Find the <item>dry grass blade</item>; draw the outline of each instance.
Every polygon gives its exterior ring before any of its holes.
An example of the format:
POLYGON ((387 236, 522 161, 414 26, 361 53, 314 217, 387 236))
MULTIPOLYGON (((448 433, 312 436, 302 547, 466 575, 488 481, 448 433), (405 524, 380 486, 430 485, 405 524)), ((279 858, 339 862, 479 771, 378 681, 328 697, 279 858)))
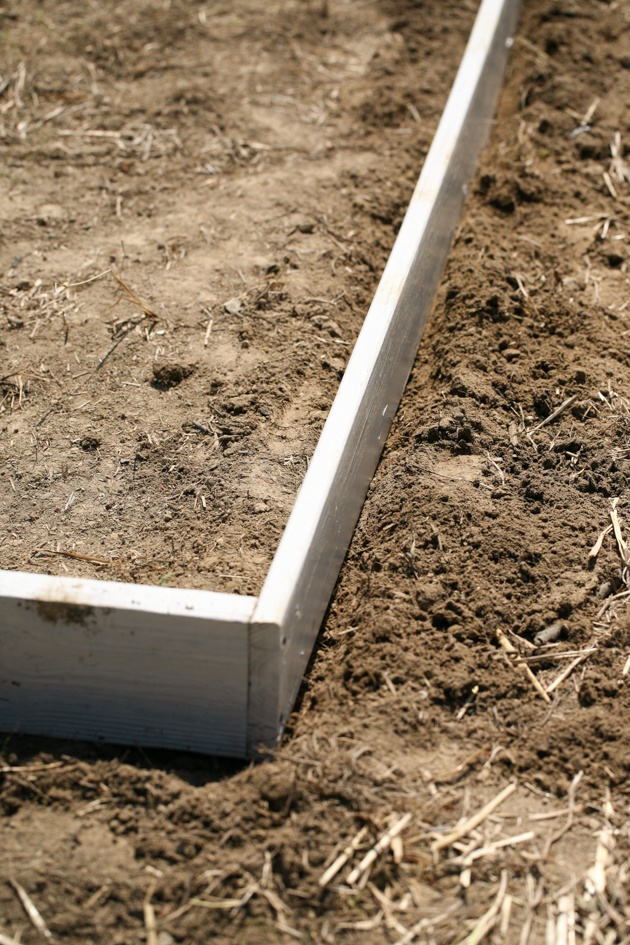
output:
POLYGON ((234 899, 236 898, 210 900, 198 898, 192 898, 188 904, 191 907, 195 906, 211 910, 220 910, 218 911, 237 909, 242 905, 242 899, 234 899))
POLYGON ((595 898, 597 893, 604 894, 606 889, 606 871, 612 860, 612 852, 615 846, 615 840, 612 828, 607 824, 602 829, 599 834, 594 864, 588 869, 585 879, 585 899, 590 902, 595 898))
POLYGON ((51 939, 52 935, 39 911, 22 885, 18 882, 14 880, 9 881, 17 894, 26 913, 34 928, 46 938, 51 939))
POLYGON ((139 297, 135 291, 128 286, 117 274, 111 271, 112 276, 118 285, 121 291, 121 295, 116 304, 120 301, 125 300, 139 308, 143 313, 144 317, 157 320, 159 316, 153 310, 144 300, 139 297))
POLYGON ((119 327, 117 332, 118 336, 112 346, 96 366, 95 371, 99 370, 119 345, 133 330, 144 322, 148 320, 153 328, 159 317, 148 304, 115 273, 111 271, 112 276, 122 292, 115 303, 114 307, 122 301, 127 301, 138 308, 143 313, 140 317, 126 321, 119 327))
POLYGON ((100 279, 100 278, 111 273, 113 274, 111 269, 107 269, 85 280, 80 281, 75 283, 62 283, 62 288, 69 289, 78 287, 89 284, 100 279))
POLYGON ((426 918, 419 920, 419 921, 407 931, 396 941, 395 945, 409 945, 423 932, 428 929, 432 923, 426 918))
POLYGON ((319 880, 319 886, 323 888, 330 883, 330 882, 345 865, 350 859, 358 848, 367 832, 367 827, 364 826, 356 835, 351 842, 335 859, 322 875, 319 880))
POLYGON ((504 869, 501 873, 501 877, 498 891, 494 901, 486 913, 483 914, 474 928, 465 938, 460 940, 459 945, 478 945, 495 926, 507 890, 508 876, 508 872, 504 869))
POLYGON ((499 628, 496 632, 498 642, 508 656, 508 659, 515 671, 519 671, 529 679, 537 693, 547 702, 550 702, 550 698, 540 682, 528 665, 524 662, 516 663, 513 659, 518 656, 518 651, 499 628))
POLYGON ((591 647, 575 658, 556 678, 550 685, 546 687, 546 692, 548 696, 553 692, 569 677, 576 667, 586 659, 596 649, 591 647))
POLYGON ((106 559, 95 556, 83 554, 76 552, 61 550, 35 549, 31 554, 31 558, 55 556, 60 556, 102 565, 115 565, 119 563, 111 559, 106 559))
POLYGON ((578 396, 577 393, 568 398, 550 414, 534 427, 526 431, 528 435, 533 433, 552 422, 577 400, 578 396))
POLYGON ((526 663, 528 664, 540 662, 555 662, 566 659, 572 659, 580 656, 584 656, 596 651, 597 647, 594 646, 584 650, 576 651, 555 652, 550 651, 534 655, 516 658, 513 660, 514 664, 526 663))
POLYGON ((620 132, 618 130, 614 135, 610 145, 611 155, 610 174, 619 182, 626 182, 630 184, 630 168, 623 156, 623 149, 620 132))
POLYGON ((466 820, 447 834, 436 839, 431 846, 432 851, 436 853, 446 848, 464 837, 483 822, 486 818, 516 791, 517 783, 511 783, 475 814, 466 820))
POLYGON ((488 856, 492 856, 504 848, 517 845, 535 839, 536 834, 531 830, 521 834, 501 839, 492 843, 487 846, 472 851, 464 856, 462 863, 465 866, 469 866, 476 860, 488 856))

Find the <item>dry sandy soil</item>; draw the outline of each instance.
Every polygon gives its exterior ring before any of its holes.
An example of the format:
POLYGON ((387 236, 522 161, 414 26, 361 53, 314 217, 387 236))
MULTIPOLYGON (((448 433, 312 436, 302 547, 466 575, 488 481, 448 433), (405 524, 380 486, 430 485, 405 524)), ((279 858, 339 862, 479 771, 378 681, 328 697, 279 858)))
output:
MULTIPOLYGON (((495 125, 470 192, 430 324, 349 552, 289 730, 274 758, 254 767, 186 755, 63 743, 6 735, 0 746, 0 941, 35 943, 46 937, 69 943, 382 943, 610 943, 630 941, 629 557, 625 543, 630 442, 630 303, 628 267, 630 220, 630 5, 600 0, 527 0, 495 125)), ((257 594, 422 163, 474 16, 476 3, 400 0, 237 3, 1 0, 0 146, 3 156, 0 250, 0 566, 257 594)))

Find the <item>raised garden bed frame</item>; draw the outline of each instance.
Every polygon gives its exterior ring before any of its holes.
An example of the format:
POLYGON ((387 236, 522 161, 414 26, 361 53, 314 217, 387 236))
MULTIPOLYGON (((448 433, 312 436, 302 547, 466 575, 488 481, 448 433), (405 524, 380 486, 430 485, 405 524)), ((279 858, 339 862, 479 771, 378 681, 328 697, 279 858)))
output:
POLYGON ((482 0, 462 62, 402 225, 259 597, 52 576, 0 570, 0 727, 1 731, 182 749, 238 757, 255 757, 278 742, 297 694, 344 557, 407 379, 436 293, 469 180, 492 118, 518 16, 520 0, 482 0))

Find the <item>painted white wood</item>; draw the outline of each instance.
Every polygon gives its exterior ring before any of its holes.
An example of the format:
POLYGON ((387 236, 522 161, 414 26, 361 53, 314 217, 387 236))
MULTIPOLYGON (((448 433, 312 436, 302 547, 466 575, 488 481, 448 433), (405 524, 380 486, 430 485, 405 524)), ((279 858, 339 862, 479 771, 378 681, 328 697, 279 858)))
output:
POLYGON ((0 730, 128 744, 167 747, 236 756, 246 754, 248 626, 256 598, 166 588, 71 579, 4 571, 0 573, 0 730))
MULTIPOLYGON (((267 577, 254 614, 254 627, 280 627, 280 685, 276 700, 267 704, 268 718, 263 727, 259 715, 255 723, 279 737, 297 693, 322 620, 394 414, 402 395, 436 292, 456 224, 460 217, 465 191, 492 118, 520 6, 519 0, 483 0, 453 87, 400 230, 267 577)), ((255 662, 250 672, 259 672, 255 662)))
POLYGON ((518 0, 483 0, 456 81, 391 255, 259 598, 0 571, 0 730, 193 750, 226 755, 256 757, 260 745, 273 746, 279 737, 298 690, 345 553, 407 378, 431 307, 470 176, 492 114, 520 4, 518 0))

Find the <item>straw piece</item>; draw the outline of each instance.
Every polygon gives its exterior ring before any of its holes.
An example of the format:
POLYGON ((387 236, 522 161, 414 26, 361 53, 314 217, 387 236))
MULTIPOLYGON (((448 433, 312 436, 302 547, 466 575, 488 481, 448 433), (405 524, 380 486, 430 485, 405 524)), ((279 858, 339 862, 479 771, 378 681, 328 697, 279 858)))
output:
POLYGON ((601 550, 605 538, 613 529, 612 524, 603 529, 600 533, 595 543, 589 552, 588 558, 589 566, 593 565, 601 550))
POLYGON ((349 875, 347 881, 349 885, 354 885, 359 879, 371 866, 382 852, 384 852, 390 845, 392 840, 402 832, 409 823, 413 815, 409 811, 393 825, 378 841, 365 856, 359 864, 349 875))
POLYGON ((367 832, 367 828, 365 825, 356 835, 353 839, 322 875, 319 880, 319 886, 323 888, 332 880, 348 861, 358 848, 364 837, 367 832))
POLYGON ((546 689, 547 697, 568 677, 578 665, 586 659, 594 650, 594 648, 589 648, 582 653, 573 660, 556 678, 546 689))
POLYGON ((496 898, 488 910, 481 917, 472 932, 463 939, 460 940, 459 945, 478 945, 494 927, 506 893, 508 880, 508 871, 504 869, 501 873, 500 883, 496 898))
POLYGON ((18 882, 14 880, 9 881, 17 894, 26 913, 33 926, 46 938, 51 939, 52 935, 43 918, 30 897, 22 885, 18 882))
MULTIPOLYGON (((551 701, 549 696, 538 679, 530 668, 526 663, 516 663, 510 658, 509 661, 515 671, 519 671, 528 678, 540 696, 548 703, 551 701)), ((518 651, 500 629, 497 629, 496 634, 499 643, 509 657, 513 657, 518 655, 518 651)))
POLYGON ((510 796, 515 792, 517 785, 514 783, 509 783, 500 793, 477 812, 449 833, 436 839, 432 845, 431 848, 434 853, 446 848, 465 836, 478 826, 498 807, 510 796))
POLYGON ((577 400, 578 395, 576 394, 568 398, 550 414, 534 427, 526 431, 529 435, 554 421, 560 414, 577 400))
POLYGON ((630 552, 622 534, 621 527, 617 511, 617 507, 619 500, 618 496, 612 500, 612 505, 610 514, 613 528, 618 547, 619 552, 623 565, 623 573, 624 583, 629 584, 630 552))

